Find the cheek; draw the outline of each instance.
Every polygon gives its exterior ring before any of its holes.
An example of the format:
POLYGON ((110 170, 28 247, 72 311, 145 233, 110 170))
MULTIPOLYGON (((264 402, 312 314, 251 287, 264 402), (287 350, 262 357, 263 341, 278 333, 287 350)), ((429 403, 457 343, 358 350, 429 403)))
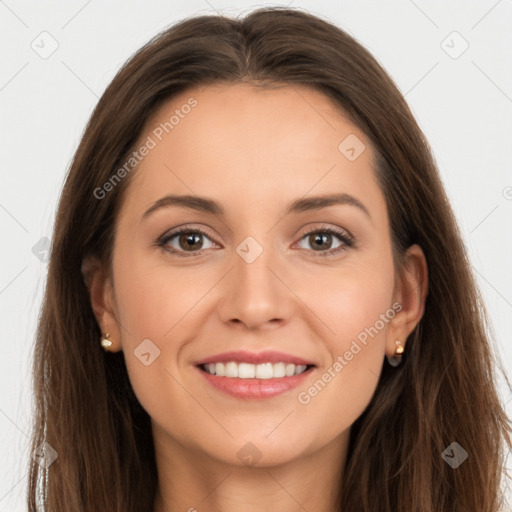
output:
POLYGON ((321 425, 322 435, 334 436, 342 430, 347 429, 361 414, 369 403, 377 385, 385 356, 385 339, 387 327, 395 312, 392 308, 393 277, 392 266, 387 273, 385 263, 381 261, 381 267, 365 267, 363 274, 355 268, 341 279, 323 288, 324 293, 311 296, 311 301, 315 300, 317 310, 322 312, 322 318, 330 327, 330 335, 323 337, 328 354, 328 360, 323 367, 318 369, 316 378, 311 386, 298 390, 297 399, 303 408, 304 418, 323 417, 325 421, 321 425))
MULTIPOLYGON (((171 339, 182 326, 184 320, 188 320, 189 315, 193 316, 195 307, 208 288, 207 284, 211 279, 206 271, 199 268, 173 268, 163 260, 155 265, 154 259, 131 249, 115 260, 116 301, 121 318, 123 330, 123 343, 139 343, 146 338, 153 339, 159 346, 171 339)), ((122 248, 118 252, 122 255, 122 248)))
MULTIPOLYGON (((117 311, 119 316, 122 348, 130 381, 138 400, 153 419, 164 422, 172 405, 180 404, 183 409, 190 410, 194 403, 178 382, 182 380, 179 374, 178 362, 184 345, 179 339, 192 339, 202 324, 197 317, 201 310, 199 304, 205 292, 219 279, 204 270, 187 268, 173 269, 166 263, 148 264, 150 258, 132 249, 123 251, 120 245, 114 259, 116 298, 117 311)), ((185 432, 192 427, 193 415, 180 414, 180 420, 173 428, 185 432)))
POLYGON ((330 329, 329 344, 330 351, 333 356, 348 350, 351 341, 357 339, 362 342, 374 339, 382 339, 385 333, 387 324, 390 318, 386 313, 391 308, 393 293, 393 269, 391 264, 382 259, 375 263, 344 269, 335 278, 331 275, 329 279, 325 279, 321 285, 314 294, 310 294, 310 301, 314 301, 314 306, 330 329))

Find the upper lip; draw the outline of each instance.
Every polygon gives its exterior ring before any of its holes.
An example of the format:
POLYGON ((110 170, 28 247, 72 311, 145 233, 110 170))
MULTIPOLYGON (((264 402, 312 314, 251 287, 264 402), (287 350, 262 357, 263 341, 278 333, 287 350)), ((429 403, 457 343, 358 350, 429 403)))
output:
POLYGON ((256 353, 241 350, 239 351, 234 351, 217 354, 200 360, 195 363, 197 366, 205 364, 221 362, 228 362, 233 361, 239 363, 261 364, 267 362, 276 363, 281 362, 289 364, 302 365, 314 365, 314 363, 297 356, 276 351, 268 350, 256 353))

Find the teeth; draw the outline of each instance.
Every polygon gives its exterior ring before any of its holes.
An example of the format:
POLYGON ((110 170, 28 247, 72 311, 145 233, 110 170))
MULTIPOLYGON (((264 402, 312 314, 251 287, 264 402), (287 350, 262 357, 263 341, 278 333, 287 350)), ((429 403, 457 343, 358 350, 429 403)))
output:
POLYGON ((255 377, 259 379, 269 379, 273 378, 274 374, 273 365, 272 363, 264 363, 256 366, 255 377))
POLYGON ((273 366, 273 372, 274 378, 278 378, 283 377, 286 375, 286 367, 285 363, 275 363, 273 366))
POLYGON ((285 370, 285 375, 288 376, 293 376, 295 373, 295 365, 293 364, 287 364, 285 370))
POLYGON ((218 376, 225 376, 225 365, 222 363, 217 363, 213 365, 215 368, 215 374, 218 376))
POLYGON ((306 370, 307 366, 303 365, 287 364, 282 362, 274 363, 264 363, 256 365, 247 363, 237 363, 232 361, 225 363, 211 363, 203 365, 203 368, 209 373, 213 375, 239 378, 244 379, 256 378, 262 380, 266 379, 288 377, 301 374, 306 370))
POLYGON ((297 375, 303 373, 306 369, 307 367, 304 365, 297 365, 295 369, 295 375, 297 375))
MULTIPOLYGON (((238 377, 239 373, 238 364, 234 362, 229 362, 225 364, 225 376, 228 377, 238 377)), ((220 363, 221 365, 224 363, 220 363)))
MULTIPOLYGON (((245 363, 241 363, 239 364, 238 365, 238 378, 244 379, 247 378, 255 378, 256 368, 254 365, 245 363)), ((230 376, 232 375, 227 375, 230 376)))

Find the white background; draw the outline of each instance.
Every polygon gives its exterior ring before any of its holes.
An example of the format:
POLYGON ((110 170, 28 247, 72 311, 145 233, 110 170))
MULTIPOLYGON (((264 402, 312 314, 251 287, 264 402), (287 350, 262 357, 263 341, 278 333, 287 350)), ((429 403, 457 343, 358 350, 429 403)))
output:
MULTIPOLYGON (((157 32, 183 18, 201 14, 243 14, 262 5, 287 5, 276 3, 223 2, 219 0, 173 1, 32 1, 0 0, 0 145, 0 222, 2 241, 0 256, 0 324, 2 328, 0 371, 0 512, 25 512, 29 426, 31 413, 31 384, 30 367, 35 329, 48 265, 33 254, 32 247, 43 237, 51 239, 53 218, 64 177, 92 109, 122 63, 157 32), (30 46, 46 30, 58 43, 57 51, 44 60, 30 46)), ((496 349, 510 376, 512 372, 512 275, 511 268, 512 241, 512 0, 452 1, 395 0, 391 1, 291 1, 289 7, 302 8, 336 23, 367 47, 395 80, 429 140, 462 231, 494 328, 496 349), (470 47, 456 59, 444 51, 458 52, 464 42, 451 32, 457 31, 470 47)), ((503 383, 500 390, 508 411, 512 415, 512 394, 503 383)))

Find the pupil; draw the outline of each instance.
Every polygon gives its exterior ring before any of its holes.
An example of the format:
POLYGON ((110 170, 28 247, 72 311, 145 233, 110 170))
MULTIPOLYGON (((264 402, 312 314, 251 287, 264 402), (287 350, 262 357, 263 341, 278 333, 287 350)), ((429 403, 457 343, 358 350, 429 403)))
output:
POLYGON ((326 234, 320 234, 318 235, 314 235, 313 237, 315 241, 315 243, 319 242, 320 246, 322 243, 322 239, 326 238, 324 237, 329 237, 332 235, 326 234))
POLYGON ((182 237, 182 239, 184 238, 186 242, 185 243, 186 247, 191 248, 192 248, 198 243, 197 239, 195 242, 190 240, 192 240, 195 238, 199 239, 199 235, 197 234, 187 234, 182 237))

